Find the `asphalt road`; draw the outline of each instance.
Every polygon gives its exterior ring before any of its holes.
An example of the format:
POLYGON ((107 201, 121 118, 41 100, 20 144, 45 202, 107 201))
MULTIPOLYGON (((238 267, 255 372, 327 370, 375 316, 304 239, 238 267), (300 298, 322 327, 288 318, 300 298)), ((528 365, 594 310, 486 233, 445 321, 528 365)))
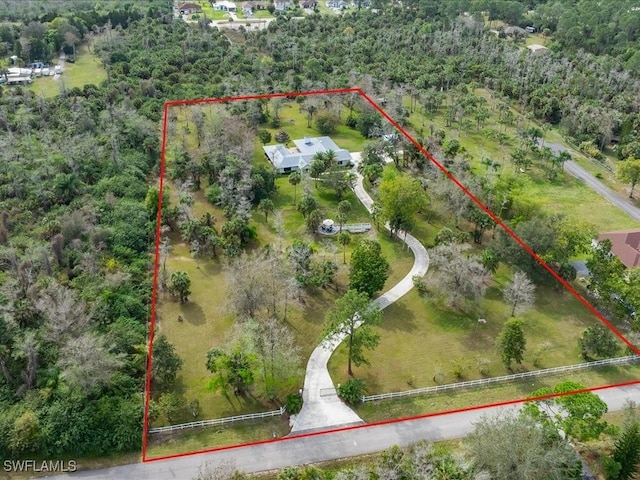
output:
MULTIPOLYGON (((189 480, 197 476, 203 466, 230 463, 248 473, 252 473, 282 468, 291 465, 299 465, 377 452, 395 445, 407 445, 421 440, 436 441, 462 438, 473 429, 473 423, 485 414, 492 414, 518 407, 502 406, 474 410, 394 423, 364 427, 355 427, 342 431, 298 437, 289 437, 275 442, 165 460, 122 466, 106 469, 81 472, 53 477, 59 479, 126 480, 189 480)), ((640 385, 605 389, 596 393, 608 404, 610 412, 621 409, 627 400, 640 401, 640 385)))
MULTIPOLYGON (((565 171, 577 178, 592 189, 597 193, 624 212, 640 223, 640 208, 636 207, 629 199, 619 194, 608 187, 595 177, 573 161, 567 161, 564 166, 565 171)), ((551 142, 545 142, 545 146, 547 146, 556 154, 562 151, 566 151, 572 154, 576 154, 573 151, 559 144, 551 142)))

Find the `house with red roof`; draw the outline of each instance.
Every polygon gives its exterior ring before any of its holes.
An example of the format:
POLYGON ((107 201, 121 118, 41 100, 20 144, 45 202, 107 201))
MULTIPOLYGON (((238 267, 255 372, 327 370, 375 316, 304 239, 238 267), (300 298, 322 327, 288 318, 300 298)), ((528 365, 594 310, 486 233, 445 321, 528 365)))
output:
POLYGON ((609 239, 612 245, 611 252, 617 256, 624 265, 628 268, 636 267, 640 266, 640 229, 629 229, 631 230, 626 230, 611 232, 606 232, 599 235, 598 240, 609 239))

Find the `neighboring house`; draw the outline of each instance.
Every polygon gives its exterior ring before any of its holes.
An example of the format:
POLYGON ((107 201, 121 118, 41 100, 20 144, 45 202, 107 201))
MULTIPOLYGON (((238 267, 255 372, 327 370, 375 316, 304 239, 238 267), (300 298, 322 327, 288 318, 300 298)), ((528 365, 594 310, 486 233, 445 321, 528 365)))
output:
POLYGON ((223 0, 218 2, 213 5, 213 9, 219 11, 225 11, 233 13, 236 13, 237 9, 236 4, 230 1, 223 0))
POLYGON ((302 8, 308 9, 312 9, 317 7, 317 1, 313 0, 303 0, 300 4, 302 8))
POLYGON ((307 168, 312 161, 315 154, 331 150, 335 153, 337 165, 347 166, 350 162, 351 158, 350 152, 344 149, 339 148, 330 137, 325 136, 323 137, 306 137, 303 139, 293 140, 295 148, 287 149, 283 144, 264 146, 263 149, 267 157, 274 167, 280 173, 287 173, 307 168))
POLYGON ((197 4, 191 3, 184 3, 178 7, 179 10, 181 15, 187 15, 191 14, 200 13, 202 10, 201 6, 197 4))
POLYGON ((524 38, 528 36, 528 32, 526 30, 516 26, 509 26, 504 29, 504 32, 506 36, 513 37, 519 36, 520 38, 524 38))
POLYGON ((537 44, 532 44, 527 46, 527 47, 531 52, 532 54, 537 55, 545 54, 545 53, 549 52, 549 49, 541 45, 537 44))
POLYGON ((248 17, 252 15, 255 7, 253 3, 254 2, 247 2, 242 5, 242 11, 243 15, 248 17))
POLYGON ((348 6, 347 2, 343 0, 327 0, 327 4, 326 2, 327 7, 331 8, 346 9, 348 6))
POLYGON ((624 265, 628 268, 636 267, 640 266, 640 229, 630 229, 632 230, 627 230, 612 232, 606 232, 599 235, 598 240, 609 239, 612 245, 612 253, 616 255, 624 265))
POLYGON ((291 3, 289 1, 279 0, 280 1, 275 1, 274 5, 276 11, 283 11, 287 10, 291 7, 291 3))

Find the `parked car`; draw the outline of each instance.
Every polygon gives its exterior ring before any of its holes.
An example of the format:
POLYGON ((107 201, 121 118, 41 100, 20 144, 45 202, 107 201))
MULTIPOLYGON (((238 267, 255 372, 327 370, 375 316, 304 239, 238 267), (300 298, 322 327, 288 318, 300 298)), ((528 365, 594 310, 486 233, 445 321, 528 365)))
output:
POLYGON ((66 62, 73 63, 75 63, 75 58, 72 56, 66 58, 66 62))
POLYGON ((54 73, 57 74, 61 74, 62 72, 62 67, 60 65, 56 65, 54 68, 54 73))

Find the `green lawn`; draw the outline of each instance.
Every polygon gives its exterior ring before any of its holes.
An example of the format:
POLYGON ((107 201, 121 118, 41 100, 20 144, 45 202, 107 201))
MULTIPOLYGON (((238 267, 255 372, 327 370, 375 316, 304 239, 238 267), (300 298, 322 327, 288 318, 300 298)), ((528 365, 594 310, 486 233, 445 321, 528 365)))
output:
MULTIPOLYGON (((304 138, 306 136, 321 136, 315 126, 315 115, 310 127, 308 127, 307 113, 301 110, 299 105, 294 102, 285 102, 279 111, 279 116, 281 120, 281 127, 277 128, 270 128, 267 126, 260 127, 270 131, 274 137, 279 130, 285 130, 289 135, 292 140, 304 138)), ((337 145, 352 152, 358 152, 362 150, 365 139, 357 130, 346 127, 343 123, 337 127, 336 133, 330 135, 337 145)), ((332 101, 338 102, 341 100, 340 95, 333 95, 329 97, 332 101)), ((342 121, 346 119, 346 112, 343 112, 342 121)), ((277 144, 275 138, 270 144, 277 144)))
MULTIPOLYGON (((368 356, 372 365, 355 369, 355 375, 364 379, 371 394, 405 390, 464 380, 505 375, 511 373, 504 366, 495 347, 495 340, 511 312, 502 299, 502 288, 508 280, 508 269, 503 267, 475 311, 467 314, 451 311, 440 306, 437 301, 423 298, 414 290, 384 311, 382 324, 377 328, 381 336, 380 345, 368 356), (460 364, 462 368, 462 378, 457 378, 453 371, 460 364), (487 324, 478 324, 477 318, 486 318, 487 324)), ((586 326, 595 325, 598 321, 573 295, 558 292, 550 288, 538 288, 536 308, 520 316, 525 322, 525 332, 527 347, 523 364, 515 371, 526 371, 564 365, 582 363, 582 359, 577 341, 586 326)), ((335 383, 343 383, 347 380, 346 369, 346 349, 341 346, 330 360, 329 367, 335 383)))
POLYGON ((571 381, 579 383, 587 387, 593 387, 637 380, 640 376, 640 364, 629 366, 602 367, 565 374, 529 379, 487 387, 444 392, 440 394, 435 394, 366 403, 356 407, 357 414, 367 422, 374 422, 397 418, 404 418, 419 415, 447 411, 462 408, 525 398, 539 388, 550 387, 564 381, 571 381))
POLYGON ((52 97, 58 95, 62 87, 69 89, 76 87, 81 88, 85 85, 90 84, 98 85, 107 78, 106 72, 102 66, 100 60, 91 53, 89 53, 86 46, 81 46, 77 50, 75 63, 65 62, 63 73, 57 76, 35 78, 32 84, 26 87, 35 93, 44 97, 52 97))
MULTIPOLYGON (((513 126, 500 125, 497 121, 497 113, 493 111, 480 130, 474 127, 466 131, 458 128, 457 123, 451 128, 445 128, 445 109, 443 106, 435 115, 424 114, 420 107, 409 115, 410 132, 428 132, 432 124, 435 129, 443 129, 446 133, 446 138, 456 138, 472 157, 471 161, 472 167, 479 174, 484 173, 484 167, 480 164, 482 158, 487 157, 501 163, 501 173, 521 175, 525 182, 524 187, 521 191, 526 203, 538 203, 543 210, 549 213, 562 212, 575 218, 585 219, 594 224, 599 231, 607 231, 631 228, 635 226, 634 220, 608 202, 589 188, 567 173, 562 174, 553 182, 546 180, 540 168, 535 166, 527 173, 517 173, 510 159, 510 153, 518 144, 517 127, 531 125, 531 121, 525 118, 512 108, 511 109, 518 119, 513 126), (483 131, 491 129, 506 133, 512 138, 501 146, 497 141, 484 135, 483 131)), ((545 133, 546 139, 560 143, 566 143, 558 133, 552 130, 545 133)), ((477 89, 476 94, 485 97, 491 110, 493 100, 489 91, 485 89, 477 89)), ((604 181, 620 192, 623 187, 609 175, 604 181)), ((583 166, 590 162, 581 155, 576 155, 576 160, 583 166)), ((599 172, 589 165, 588 170, 594 174, 599 172)))
POLYGON ((195 452, 212 448, 236 445, 286 436, 290 432, 287 415, 280 417, 276 417, 260 420, 255 420, 219 426, 196 428, 170 434, 151 434, 148 446, 147 456, 152 458, 161 456, 195 452))
MULTIPOLYGON (((233 319, 226 309, 227 293, 221 259, 200 258, 194 259, 177 232, 170 235, 173 246, 167 264, 168 271, 186 270, 192 282, 192 293, 187 304, 181 305, 165 293, 160 295, 158 305, 158 331, 166 334, 185 363, 179 375, 176 390, 183 394, 187 403, 194 399, 199 400, 201 419, 214 418, 273 409, 277 406, 253 397, 242 399, 214 394, 206 389, 206 384, 211 375, 205 368, 206 352, 213 347, 222 345, 233 323, 233 319), (183 322, 178 322, 178 316, 182 316, 183 322)), ((335 237, 311 235, 307 232, 303 218, 294 205, 294 188, 288 181, 289 176, 281 176, 276 179, 277 193, 273 199, 276 209, 282 212, 287 244, 296 239, 311 241, 319 258, 332 256, 338 265, 337 288, 312 289, 307 292, 304 309, 296 307, 290 309, 287 320, 302 350, 303 364, 320 340, 326 311, 331 308, 337 297, 346 291, 348 284, 348 265, 344 265, 342 247, 335 244, 335 237)), ((385 290, 407 274, 413 263, 413 256, 399 241, 389 239, 387 231, 377 234, 375 228, 367 235, 378 240, 391 266, 385 290)), ((277 241, 274 214, 265 221, 264 213, 255 211, 252 216, 252 225, 257 229, 258 239, 251 244, 251 248, 259 248, 277 241)), ((173 145, 179 137, 190 151, 197 146, 194 128, 184 130, 189 119, 189 108, 177 108, 171 112, 177 119, 176 136, 168 141, 169 159, 173 145)), ((338 200, 334 192, 318 181, 318 186, 312 181, 311 188, 324 217, 335 218, 338 200)), ((216 226, 219 230, 225 220, 222 212, 208 203, 203 192, 207 182, 203 182, 203 189, 194 193, 193 216, 199 218, 209 211, 217 220, 216 226)), ((370 216, 350 190, 342 198, 351 202, 352 209, 347 222, 370 222, 370 216)), ((288 121, 296 117, 285 106, 280 113, 283 120, 303 137, 306 131, 288 121)), ((253 159, 255 164, 267 163, 257 139, 253 159)), ((177 204, 177 192, 171 181, 166 181, 172 205, 177 204)), ((355 146, 356 139, 351 132, 340 137, 355 146)), ((347 262, 359 236, 354 234, 353 243, 346 251, 347 262)), ((213 114, 218 106, 204 107, 206 115, 213 114)), ((297 185, 297 201, 302 197, 303 185, 297 185)), ((165 418, 158 418, 156 425, 167 424, 165 418)), ((186 415, 177 421, 190 421, 186 415)))

